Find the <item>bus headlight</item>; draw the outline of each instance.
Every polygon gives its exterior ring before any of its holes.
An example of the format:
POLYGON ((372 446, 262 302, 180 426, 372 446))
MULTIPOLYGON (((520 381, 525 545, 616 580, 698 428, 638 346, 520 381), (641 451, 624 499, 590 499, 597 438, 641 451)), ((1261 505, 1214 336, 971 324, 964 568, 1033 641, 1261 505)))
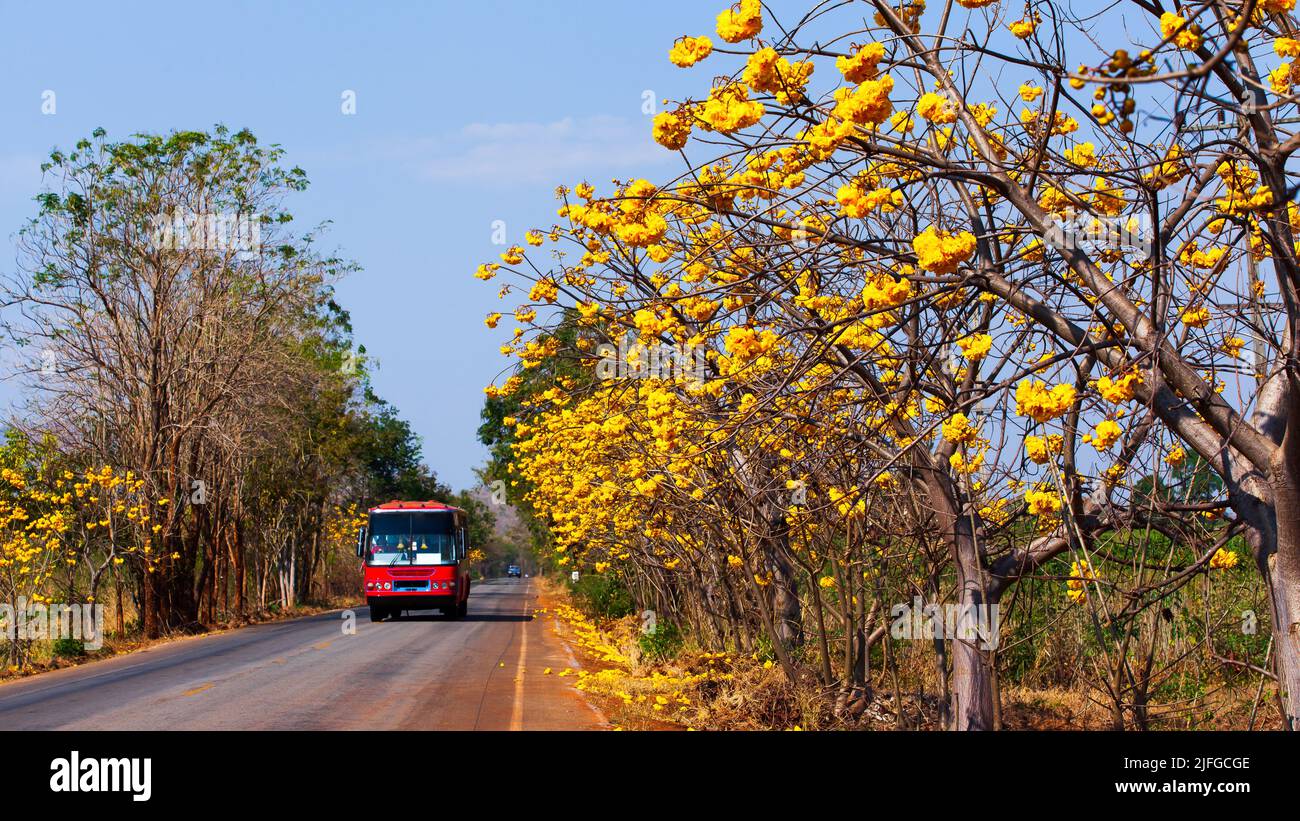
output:
POLYGON ((387 590, 391 589, 391 583, 386 581, 383 585, 383 589, 387 590))

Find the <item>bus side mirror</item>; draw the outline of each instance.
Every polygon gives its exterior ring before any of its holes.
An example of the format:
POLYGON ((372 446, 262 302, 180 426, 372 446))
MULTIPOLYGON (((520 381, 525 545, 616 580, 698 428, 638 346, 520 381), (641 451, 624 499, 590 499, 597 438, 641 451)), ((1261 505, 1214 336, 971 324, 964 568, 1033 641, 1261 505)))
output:
POLYGON ((358 558, 363 558, 365 553, 366 533, 366 528, 363 527, 358 529, 356 548, 356 554, 358 558))

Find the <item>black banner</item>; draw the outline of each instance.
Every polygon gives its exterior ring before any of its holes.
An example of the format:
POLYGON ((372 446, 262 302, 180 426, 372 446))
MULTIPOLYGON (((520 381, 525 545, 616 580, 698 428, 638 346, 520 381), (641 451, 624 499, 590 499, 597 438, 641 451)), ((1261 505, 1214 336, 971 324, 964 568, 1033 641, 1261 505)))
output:
POLYGON ((1288 799, 1293 778, 1294 738, 1283 733, 1022 733, 976 734, 924 733, 316 733, 52 733, 0 734, 7 756, 1 779, 8 797, 51 811, 111 806, 134 813, 187 808, 360 808, 391 813, 394 794, 434 802, 480 796, 496 805, 540 809, 557 800, 569 811, 621 812, 639 791, 666 800, 690 796, 693 802, 722 806, 818 794, 829 802, 920 795, 992 805, 1028 800, 1092 807, 1197 803, 1220 809, 1288 799))

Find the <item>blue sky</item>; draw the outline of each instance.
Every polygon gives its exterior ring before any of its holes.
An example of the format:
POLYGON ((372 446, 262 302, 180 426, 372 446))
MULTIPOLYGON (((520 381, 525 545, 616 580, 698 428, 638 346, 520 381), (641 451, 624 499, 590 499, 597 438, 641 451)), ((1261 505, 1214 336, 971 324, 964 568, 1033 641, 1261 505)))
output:
MULTIPOLYGON (((677 99, 707 89, 710 72, 677 70, 665 58, 673 39, 684 33, 712 33, 714 15, 726 4, 683 0, 623 2, 493 0, 385 3, 292 2, 31 4, 0 0, 0 272, 14 270, 13 234, 33 214, 42 158, 54 147, 67 147, 100 125, 115 139, 137 132, 209 128, 218 121, 287 148, 287 162, 305 168, 313 185, 292 202, 302 230, 322 220, 334 221, 325 246, 357 261, 364 270, 338 285, 339 300, 352 313, 357 338, 381 364, 375 384, 424 437, 426 460, 450 485, 469 488, 485 455, 474 437, 485 386, 507 362, 498 352, 508 322, 495 334, 484 327, 481 317, 499 307, 495 285, 473 279, 474 268, 503 250, 491 244, 492 222, 505 220, 509 241, 521 241, 525 229, 554 219, 553 186, 587 179, 599 185, 613 177, 660 176, 675 169, 678 158, 652 144, 641 94, 677 99), (346 117, 339 111, 344 90, 356 91, 357 114, 346 117), (55 91, 56 114, 41 114, 42 92, 55 91)), ((0 402, 12 403, 16 390, 0 384, 0 402)))

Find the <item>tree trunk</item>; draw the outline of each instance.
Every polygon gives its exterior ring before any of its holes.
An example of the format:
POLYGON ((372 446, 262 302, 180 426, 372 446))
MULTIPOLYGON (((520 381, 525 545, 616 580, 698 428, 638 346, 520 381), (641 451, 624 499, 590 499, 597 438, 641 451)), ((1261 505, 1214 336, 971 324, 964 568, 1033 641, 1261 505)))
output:
POLYGON ((1285 723, 1288 729, 1300 731, 1300 483, 1296 480, 1300 473, 1289 465, 1278 472, 1272 484, 1276 527, 1272 549, 1264 541, 1254 553, 1269 592, 1275 666, 1281 699, 1286 712, 1285 723))
POLYGON ((233 531, 233 554, 235 574, 236 602, 236 611, 239 617, 243 617, 245 613, 245 566, 242 522, 236 520, 233 531))
MULTIPOLYGON (((953 730, 994 730, 996 716, 991 651, 983 647, 981 637, 970 638, 959 635, 952 638, 953 673, 952 680, 952 702, 953 730)), ((977 613, 993 604, 985 598, 976 581, 965 578, 959 564, 959 587, 963 612, 977 613)))
POLYGON ((771 595, 774 625, 779 639, 788 647, 797 647, 803 643, 802 614, 795 568, 788 551, 788 525, 785 520, 784 511, 777 511, 768 522, 769 534, 765 534, 761 541, 762 553, 765 563, 772 574, 771 595))
MULTIPOLYGON (((970 519, 960 515, 960 507, 952 480, 945 474, 931 465, 922 469, 928 500, 936 518, 936 524, 951 553, 957 572, 958 605, 966 612, 976 613, 994 603, 986 594, 982 554, 970 519)), ((952 649, 951 730, 992 730, 995 726, 993 672, 990 654, 979 637, 970 638, 959 635, 950 637, 952 649)))
POLYGON ((114 582, 114 588, 116 603, 116 626, 119 639, 125 636, 124 603, 122 592, 120 573, 115 570, 113 574, 114 582))
POLYGON ((158 638, 161 633, 159 622, 158 592, 156 588, 156 572, 149 572, 147 566, 142 572, 142 611, 141 616, 142 632, 146 639, 158 638))
MULTIPOLYGON (((1274 657, 1282 701, 1286 711, 1286 727, 1292 730, 1300 730, 1300 575, 1293 566, 1294 562, 1283 561, 1281 545, 1279 551, 1270 557, 1266 580, 1269 586, 1274 642, 1274 657)), ((1294 538, 1286 546, 1294 553, 1300 545, 1294 538)))

